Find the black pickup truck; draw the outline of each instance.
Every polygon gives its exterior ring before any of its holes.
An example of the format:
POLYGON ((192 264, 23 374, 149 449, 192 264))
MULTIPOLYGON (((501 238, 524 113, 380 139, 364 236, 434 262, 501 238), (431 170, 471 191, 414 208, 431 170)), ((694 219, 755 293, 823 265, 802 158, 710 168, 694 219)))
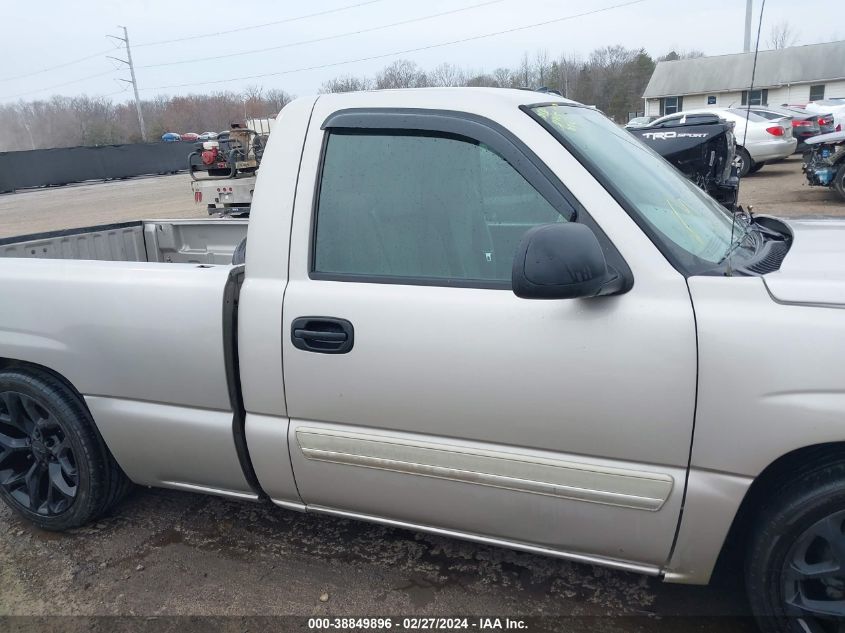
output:
POLYGON ((648 126, 628 129, 630 133, 659 153, 691 180, 731 211, 736 207, 739 178, 734 164, 735 142, 732 123, 712 114, 680 115, 659 121, 648 126))

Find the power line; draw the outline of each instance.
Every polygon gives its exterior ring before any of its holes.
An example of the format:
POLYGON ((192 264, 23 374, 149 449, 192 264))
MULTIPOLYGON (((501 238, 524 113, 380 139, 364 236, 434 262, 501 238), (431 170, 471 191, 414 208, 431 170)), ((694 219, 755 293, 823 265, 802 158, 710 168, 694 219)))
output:
POLYGON ((44 73, 49 71, 66 67, 94 58, 101 57, 107 53, 111 52, 114 49, 109 49, 104 51, 103 51, 60 64, 34 71, 8 77, 0 78, 0 82, 4 82, 28 77, 44 73))
POLYGON ((116 68, 111 70, 91 75, 77 79, 62 83, 29 91, 8 96, 9 99, 46 91, 84 81, 117 72, 116 68))
POLYGON ((161 90, 218 84, 236 81, 258 79, 346 65, 359 62, 377 60, 410 53, 419 52, 466 42, 475 41, 496 36, 530 29, 597 14, 642 3, 647 0, 630 0, 630 1, 602 8, 522 26, 455 40, 376 55, 318 65, 268 73, 201 82, 167 85, 147 88, 143 90, 161 90))
MULTIPOLYGON (((287 23, 343 11, 384 1, 385 0, 368 0, 366 1, 318 12, 255 25, 248 26, 222 31, 166 40, 135 44, 135 48, 159 45, 204 38, 262 28, 279 24, 287 23)), ((105 55, 115 49, 109 49, 73 60, 38 70, 7 77, 0 78, 0 83, 28 77, 67 67, 84 61, 105 55)), ((24 95, 31 93, 20 93, 24 95)))
POLYGON ((333 35, 274 46, 221 55, 203 57, 139 66, 139 68, 152 68, 215 60, 267 52, 309 44, 316 43, 382 30, 394 27, 437 18, 503 2, 505 0, 487 0, 487 1, 465 7, 404 20, 382 25, 333 35))
POLYGON ((385 0, 368 0, 366 1, 331 9, 299 16, 253 25, 220 31, 179 38, 135 44, 135 48, 161 45, 211 37, 257 29, 292 22, 339 12, 384 1, 385 0))

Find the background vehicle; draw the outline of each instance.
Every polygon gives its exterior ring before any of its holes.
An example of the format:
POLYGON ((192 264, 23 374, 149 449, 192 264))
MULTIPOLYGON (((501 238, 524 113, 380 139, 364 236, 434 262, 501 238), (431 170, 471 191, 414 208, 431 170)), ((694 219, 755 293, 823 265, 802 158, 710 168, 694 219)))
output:
POLYGON ((777 121, 785 117, 791 121, 793 132, 793 137, 799 141, 795 152, 800 152, 804 150, 806 140, 821 133, 820 122, 826 119, 815 113, 811 113, 806 111, 778 106, 751 106, 750 111, 768 120, 777 121))
POLYGON ((203 132, 205 133, 199 135, 198 140, 201 141, 215 140, 218 136, 219 135, 215 132, 203 132))
POLYGON ((0 467, 0 497, 23 516, 48 529, 65 529, 103 515, 125 489, 127 481, 277 504, 292 509, 375 521, 693 583, 706 583, 728 537, 745 558, 750 599, 768 630, 786 630, 794 613, 813 626, 841 604, 839 552, 845 551, 845 404, 842 399, 845 292, 845 222, 792 222, 732 215, 653 152, 598 112, 549 94, 478 88, 347 93, 297 99, 282 111, 262 162, 246 243, 231 232, 232 220, 209 220, 197 226, 208 256, 231 256, 231 264, 195 263, 191 240, 168 232, 168 222, 144 223, 134 262, 115 261, 108 243, 129 239, 113 228, 2 241, 8 259, 0 261, 0 467), (168 245, 183 263, 150 261, 168 245))
POLYGON ((631 133, 674 165, 687 177, 727 208, 733 211, 736 205, 739 180, 734 162, 736 146, 733 130, 734 125, 715 115, 709 114, 693 115, 679 114, 665 117, 657 124, 631 129, 631 133))
POLYGON ((845 131, 845 100, 837 99, 827 99, 808 103, 805 107, 806 111, 824 114, 830 113, 833 117, 834 131, 838 132, 845 131))
MULTIPOLYGON (((714 108, 683 111, 680 115, 703 114, 713 114, 735 124, 734 133, 737 145, 736 156, 739 178, 744 177, 761 169, 767 161, 779 160, 790 156, 797 146, 797 140, 793 138, 791 123, 787 122, 770 121, 753 113, 747 116, 744 109, 733 108, 725 109, 714 108)), ((660 124, 667 117, 663 117, 654 122, 660 124)))
POLYGON ((807 144, 810 151, 805 155, 803 169, 811 186, 827 186, 833 188, 845 201, 845 132, 835 132, 830 134, 820 135, 809 140, 807 144))
POLYGON ((195 146, 195 151, 189 155, 189 171, 193 179, 204 178, 234 178, 239 176, 254 175, 260 163, 268 135, 259 134, 253 130, 244 128, 234 123, 233 129, 220 133, 215 140, 202 141, 195 146))
POLYGON ((161 140, 165 142, 170 142, 181 141, 182 139, 180 134, 171 132, 168 132, 162 135, 161 140))
POLYGON ((643 116, 641 117, 636 117, 629 120, 625 127, 627 129, 639 128, 647 126, 659 117, 653 116, 643 116))
POLYGON ((183 141, 194 142, 198 140, 199 139, 199 135, 195 133, 189 132, 190 133, 185 133, 181 134, 181 140, 183 141))
POLYGON ((235 126, 231 130, 218 134, 216 139, 203 142, 197 145, 197 149, 189 155, 189 169, 192 179, 191 185, 195 203, 207 205, 209 214, 217 214, 240 217, 245 217, 249 214, 256 182, 255 178, 269 134, 262 134, 250 129, 235 126))
POLYGON ((196 204, 205 204, 210 215, 216 215, 238 217, 249 217, 256 183, 256 175, 243 175, 224 179, 199 179, 191 181, 191 187, 196 204))

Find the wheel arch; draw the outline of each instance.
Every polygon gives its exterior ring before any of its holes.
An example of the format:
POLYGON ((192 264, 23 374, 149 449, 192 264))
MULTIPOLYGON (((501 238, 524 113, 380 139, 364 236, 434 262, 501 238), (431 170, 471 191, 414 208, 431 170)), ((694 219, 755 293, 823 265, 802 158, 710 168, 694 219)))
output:
POLYGON ((3 371, 16 369, 36 374, 40 373, 48 375, 60 382, 72 392, 78 399, 81 405, 87 413, 92 424, 94 431, 110 456, 114 457, 111 449, 102 434, 84 396, 66 376, 51 368, 34 362, 11 358, 4 357, 0 357, 0 371, 3 371))
POLYGON ((0 371, 4 371, 12 369, 20 369, 38 373, 44 373, 49 375, 61 382, 78 397, 90 415, 90 411, 81 392, 76 388, 70 380, 60 373, 46 366, 33 362, 10 358, 0 357, 0 371))
POLYGON ((744 549, 752 535, 753 520, 776 496, 778 492, 788 481, 833 462, 845 461, 845 441, 815 444, 795 449, 775 459, 755 478, 749 487, 735 515, 719 554, 714 571, 714 578, 727 578, 731 572, 744 563, 744 549))

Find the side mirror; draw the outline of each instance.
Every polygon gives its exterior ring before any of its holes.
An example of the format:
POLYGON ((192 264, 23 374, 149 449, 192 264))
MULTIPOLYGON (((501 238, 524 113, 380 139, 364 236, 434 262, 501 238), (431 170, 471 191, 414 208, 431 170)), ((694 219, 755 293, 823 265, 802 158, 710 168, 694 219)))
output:
POLYGON ((603 251, 593 231, 583 224, 565 222, 536 226, 525 233, 517 249, 513 264, 512 275, 513 292, 519 297, 529 299, 562 299, 597 296, 607 285, 616 286, 614 282, 619 276, 609 271, 603 251))

